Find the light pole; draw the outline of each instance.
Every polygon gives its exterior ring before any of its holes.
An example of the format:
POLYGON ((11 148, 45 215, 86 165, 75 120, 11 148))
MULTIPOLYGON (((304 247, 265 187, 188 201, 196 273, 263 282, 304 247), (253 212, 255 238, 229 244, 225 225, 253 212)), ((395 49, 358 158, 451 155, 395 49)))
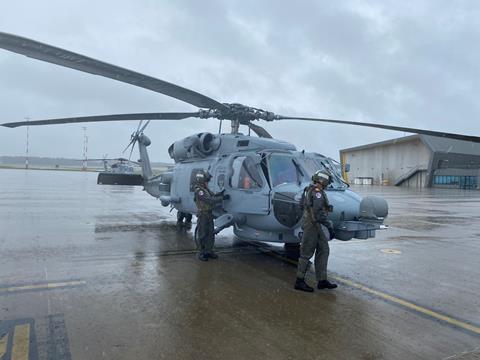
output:
MULTIPOLYGON (((26 131, 26 148, 25 165, 25 169, 28 169, 29 167, 29 127, 27 124, 26 131)), ((31 119, 29 117, 25 117, 25 119, 27 122, 31 119)))

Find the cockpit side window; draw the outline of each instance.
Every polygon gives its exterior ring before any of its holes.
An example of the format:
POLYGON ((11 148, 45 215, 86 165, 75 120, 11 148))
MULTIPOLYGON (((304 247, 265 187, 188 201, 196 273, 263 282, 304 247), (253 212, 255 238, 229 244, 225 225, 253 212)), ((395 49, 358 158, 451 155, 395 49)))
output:
POLYGON ((269 158, 269 172, 271 177, 272 187, 285 183, 299 183, 299 174, 291 156, 284 154, 271 154, 269 158))
POLYGON ((230 179, 230 184, 232 188, 248 190, 255 190, 263 188, 263 180, 256 164, 250 157, 246 156, 239 156, 234 159, 232 165, 233 170, 232 175, 230 179))

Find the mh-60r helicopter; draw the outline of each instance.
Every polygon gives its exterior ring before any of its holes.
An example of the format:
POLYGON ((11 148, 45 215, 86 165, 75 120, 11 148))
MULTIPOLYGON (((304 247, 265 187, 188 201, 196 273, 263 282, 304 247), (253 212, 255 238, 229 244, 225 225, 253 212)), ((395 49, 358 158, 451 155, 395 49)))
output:
POLYGON ((144 189, 151 195, 159 199, 164 206, 172 206, 179 211, 192 214, 196 212, 193 191, 193 182, 198 171, 208 170, 213 176, 209 186, 214 192, 223 190, 231 196, 214 212, 216 233, 232 225, 235 234, 241 239, 295 244, 299 242, 301 235, 301 213, 299 203, 303 190, 307 185, 313 172, 319 169, 328 169, 332 175, 332 182, 327 189, 329 200, 334 207, 330 217, 334 224, 336 236, 338 240, 363 239, 374 237, 376 230, 385 228, 384 220, 388 213, 388 205, 384 199, 372 196, 362 198, 350 189, 342 177, 339 165, 333 160, 319 154, 297 150, 295 146, 284 141, 273 139, 265 129, 252 122, 258 120, 270 121, 291 120, 312 121, 372 127, 476 142, 480 142, 480 137, 379 124, 316 118, 277 115, 271 112, 235 103, 221 103, 211 98, 183 87, 65 50, 22 37, 0 32, 0 48, 58 65, 124 82, 170 96, 200 108, 195 112, 174 112, 119 114, 6 123, 1 125, 8 127, 108 121, 141 120, 139 125, 130 142, 131 152, 138 142, 144 189), (160 175, 153 175, 147 151, 151 140, 143 133, 150 120, 179 120, 189 118, 213 118, 231 121, 231 134, 198 133, 173 143, 168 150, 170 156, 175 162, 173 169, 160 175), (244 135, 239 132, 240 125, 248 126, 249 135, 244 135), (250 137, 250 130, 259 135, 250 137), (142 120, 148 120, 143 126, 142 120))

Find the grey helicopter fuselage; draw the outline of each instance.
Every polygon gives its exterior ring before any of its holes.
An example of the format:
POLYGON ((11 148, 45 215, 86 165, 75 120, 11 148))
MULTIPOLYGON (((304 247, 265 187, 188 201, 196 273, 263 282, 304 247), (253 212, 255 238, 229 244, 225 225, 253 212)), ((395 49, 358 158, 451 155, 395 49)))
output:
POLYGON ((151 143, 146 135, 140 135, 138 140, 145 190, 151 195, 161 200, 162 205, 174 207, 178 211, 195 214, 197 210, 194 200, 194 180, 197 172, 207 170, 213 175, 208 187, 215 192, 224 191, 231 197, 214 210, 216 233, 232 225, 235 235, 244 240, 248 240, 289 243, 299 243, 302 233, 301 222, 302 212, 300 201, 304 188, 309 184, 312 173, 320 168, 327 168, 333 174, 333 181, 326 190, 333 210, 329 217, 334 224, 337 240, 348 240, 355 238, 365 239, 375 236, 375 231, 384 228, 383 221, 389 212, 385 200, 377 197, 367 197, 363 199, 349 188, 342 178, 339 166, 335 161, 319 154, 298 151, 294 145, 281 140, 236 134, 223 134, 199 133, 176 142, 169 147, 169 155, 175 162, 173 169, 157 176, 152 175, 146 147, 151 143))

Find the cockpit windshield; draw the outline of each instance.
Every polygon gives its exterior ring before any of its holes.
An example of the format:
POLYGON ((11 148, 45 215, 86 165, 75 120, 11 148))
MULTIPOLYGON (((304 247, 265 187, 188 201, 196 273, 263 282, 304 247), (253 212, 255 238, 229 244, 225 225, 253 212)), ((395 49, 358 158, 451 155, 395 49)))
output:
POLYGON ((343 180, 341 172, 341 165, 332 159, 317 155, 315 158, 309 157, 304 159, 304 166, 310 178, 315 171, 319 170, 326 169, 332 174, 333 182, 328 186, 331 188, 345 188, 349 185, 343 180))

